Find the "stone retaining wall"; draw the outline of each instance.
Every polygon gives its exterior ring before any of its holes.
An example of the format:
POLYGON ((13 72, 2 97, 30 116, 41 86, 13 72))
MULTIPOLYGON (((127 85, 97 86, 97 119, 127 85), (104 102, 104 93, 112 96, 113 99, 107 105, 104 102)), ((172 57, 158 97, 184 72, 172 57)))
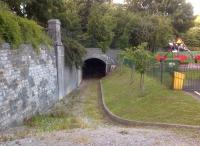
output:
POLYGON ((0 46, 0 129, 4 129, 8 126, 16 125, 22 122, 24 118, 27 118, 38 112, 44 112, 55 103, 58 99, 58 93, 57 74, 55 54, 54 48, 41 47, 40 53, 37 54, 30 45, 22 45, 17 49, 12 49, 8 44, 4 44, 0 46))
POLYGON ((82 79, 81 70, 74 67, 71 68, 65 65, 64 60, 64 48, 62 44, 61 38, 60 21, 56 19, 48 20, 48 33, 53 41, 54 47, 48 48, 44 46, 40 46, 40 52, 38 53, 35 52, 31 45, 22 45, 17 49, 13 49, 10 45, 6 43, 0 46, 0 130, 4 129, 11 126, 15 126, 22 123, 24 119, 26 119, 32 116, 36 113, 43 113, 47 111, 54 104, 79 86, 82 79))

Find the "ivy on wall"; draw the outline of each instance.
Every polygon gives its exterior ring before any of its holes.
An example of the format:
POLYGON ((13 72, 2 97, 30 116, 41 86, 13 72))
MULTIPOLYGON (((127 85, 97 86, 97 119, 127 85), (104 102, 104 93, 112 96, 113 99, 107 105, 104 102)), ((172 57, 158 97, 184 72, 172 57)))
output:
POLYGON ((85 48, 79 43, 76 41, 67 37, 66 37, 62 40, 63 42, 63 43, 65 50, 65 64, 70 67, 75 66, 77 68, 81 67, 83 63, 82 60, 82 58, 86 52, 85 48))

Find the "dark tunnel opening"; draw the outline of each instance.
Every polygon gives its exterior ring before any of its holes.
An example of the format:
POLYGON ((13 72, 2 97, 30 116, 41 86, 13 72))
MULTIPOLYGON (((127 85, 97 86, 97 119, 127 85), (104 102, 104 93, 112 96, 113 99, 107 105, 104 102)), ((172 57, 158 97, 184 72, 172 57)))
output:
POLYGON ((84 65, 82 69, 83 73, 83 79, 96 78, 101 78, 105 76, 106 74, 106 66, 105 62, 99 59, 93 58, 91 59, 89 59, 84 62, 84 65))

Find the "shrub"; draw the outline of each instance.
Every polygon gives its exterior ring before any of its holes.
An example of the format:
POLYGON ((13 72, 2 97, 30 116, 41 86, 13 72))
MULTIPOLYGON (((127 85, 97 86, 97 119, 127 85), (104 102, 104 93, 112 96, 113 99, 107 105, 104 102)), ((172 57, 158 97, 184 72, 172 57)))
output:
POLYGON ((22 34, 20 26, 19 26, 17 17, 11 13, 7 12, 1 12, 0 15, 0 33, 1 39, 7 42, 12 44, 14 48, 15 47, 18 46, 21 42, 22 44, 22 34))
POLYGON ((174 58, 179 60, 181 63, 185 62, 188 58, 188 56, 184 55, 176 55, 174 58))
POLYGON ((70 38, 65 37, 63 40, 63 44, 65 49, 65 64, 70 67, 74 66, 75 64, 76 68, 79 68, 82 64, 82 58, 86 52, 85 48, 80 44, 76 41, 70 38))
POLYGON ((0 43, 7 42, 11 44, 12 48, 17 48, 20 44, 25 43, 32 44, 34 48, 38 50, 38 46, 41 44, 49 45, 51 42, 49 37, 43 32, 43 28, 40 26, 36 24, 36 22, 17 16, 9 11, 3 3, 0 3, 0 7, 2 7, 2 9, 0 9, 0 43))
POLYGON ((22 39, 24 43, 32 44, 34 48, 37 48, 40 44, 44 44, 47 45, 51 44, 51 42, 49 38, 45 33, 46 32, 44 32, 42 27, 38 25, 34 21, 22 18, 18 18, 19 23, 21 30, 21 31, 23 34, 22 39))

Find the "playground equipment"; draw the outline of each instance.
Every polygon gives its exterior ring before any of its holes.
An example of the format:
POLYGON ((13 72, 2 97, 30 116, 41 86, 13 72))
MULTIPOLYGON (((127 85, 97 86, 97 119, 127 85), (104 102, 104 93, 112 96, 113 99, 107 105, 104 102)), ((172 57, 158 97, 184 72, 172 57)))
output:
POLYGON ((171 52, 174 54, 178 54, 179 52, 183 52, 184 51, 188 52, 188 53, 192 60, 194 60, 195 59, 192 53, 189 48, 185 45, 181 38, 178 38, 176 42, 169 43, 169 49, 166 55, 171 52))
POLYGON ((187 51, 191 53, 191 52, 187 47, 182 40, 183 39, 178 38, 176 42, 169 43, 169 47, 171 47, 171 51, 176 53, 177 52, 183 51, 187 51))

